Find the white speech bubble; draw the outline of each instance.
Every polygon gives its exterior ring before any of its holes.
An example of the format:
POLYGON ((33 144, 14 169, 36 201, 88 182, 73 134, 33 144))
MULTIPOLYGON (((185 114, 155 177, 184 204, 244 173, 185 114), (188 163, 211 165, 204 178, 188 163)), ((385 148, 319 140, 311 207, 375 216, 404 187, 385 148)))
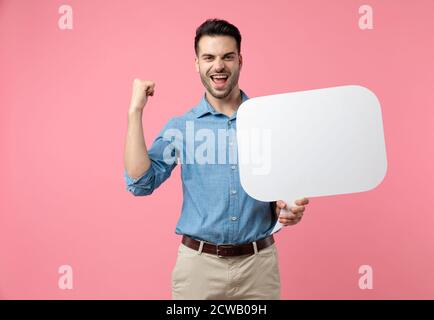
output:
MULTIPOLYGON (((258 200, 267 201, 283 200, 293 206, 295 200, 305 197, 327 196, 368 191, 379 185, 384 178, 387 170, 387 163, 381 111, 379 100, 373 92, 363 86, 350 85, 250 98, 241 104, 237 112, 237 133, 239 164, 241 185, 250 196, 258 200)), ((278 231, 282 226, 278 221, 273 231, 278 231)))

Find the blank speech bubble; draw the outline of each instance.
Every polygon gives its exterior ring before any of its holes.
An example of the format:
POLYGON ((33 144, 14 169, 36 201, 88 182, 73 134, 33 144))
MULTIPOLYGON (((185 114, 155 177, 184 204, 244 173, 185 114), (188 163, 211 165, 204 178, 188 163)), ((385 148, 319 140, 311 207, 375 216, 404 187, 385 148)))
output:
MULTIPOLYGON (((368 191, 378 186, 384 178, 387 170, 387 161, 380 103, 375 94, 365 87, 356 85, 341 86, 251 98, 242 103, 237 112, 237 134, 240 177, 241 185, 250 196, 258 200, 265 201, 283 200, 291 206, 295 200, 305 197, 327 196, 368 191)), ((282 226, 278 221, 272 232, 279 231, 282 226)), ((286 209, 281 214, 289 214, 286 209)))

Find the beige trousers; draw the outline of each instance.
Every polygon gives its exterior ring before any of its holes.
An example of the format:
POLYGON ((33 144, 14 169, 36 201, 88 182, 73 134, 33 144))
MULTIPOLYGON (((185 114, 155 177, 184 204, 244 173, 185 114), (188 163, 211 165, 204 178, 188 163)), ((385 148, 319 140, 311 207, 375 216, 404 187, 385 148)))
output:
POLYGON ((238 300, 250 299, 248 300, 259 299, 263 300, 272 299, 276 300, 280 299, 280 277, 278 263, 278 254, 275 244, 256 252, 255 254, 232 257, 221 257, 192 249, 180 243, 176 262, 172 274, 172 299, 196 299, 201 300, 206 299, 225 300, 240 299, 238 300))

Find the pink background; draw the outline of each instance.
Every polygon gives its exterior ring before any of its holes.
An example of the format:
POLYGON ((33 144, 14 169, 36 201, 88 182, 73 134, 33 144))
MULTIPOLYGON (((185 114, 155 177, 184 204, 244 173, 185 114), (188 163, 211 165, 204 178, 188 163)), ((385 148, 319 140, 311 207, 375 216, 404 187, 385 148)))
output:
POLYGON ((0 176, 0 299, 125 299, 170 299, 170 277, 180 239, 174 232, 182 201, 179 166, 170 179, 149 197, 134 197, 126 191, 123 179, 123 153, 131 86, 134 77, 156 80, 156 90, 144 114, 145 135, 148 146, 169 117, 183 113, 198 102, 204 90, 194 67, 193 39, 196 27, 207 18, 224 18, 238 26, 243 36, 242 49, 244 64, 239 85, 250 97, 349 84, 361 84, 373 90, 381 100, 388 159, 388 175, 378 188, 370 192, 332 197, 312 198, 302 223, 277 233, 283 299, 335 299, 434 298, 434 201, 432 164, 434 160, 433 128, 434 122, 434 4, 433 0, 329 1, 283 0, 255 1, 227 0, 205 3, 201 1, 35 1, 1 0, 0 5, 0 176), (58 9, 64 3, 73 7, 74 30, 60 30, 57 25, 58 9), (58 267, 65 264, 73 267, 74 287, 71 291, 58 289, 58 267), (358 7, 364 4, 370 4, 374 11, 374 30, 360 30, 358 7), (358 267, 365 264, 371 265, 374 273, 372 290, 360 290, 358 267))

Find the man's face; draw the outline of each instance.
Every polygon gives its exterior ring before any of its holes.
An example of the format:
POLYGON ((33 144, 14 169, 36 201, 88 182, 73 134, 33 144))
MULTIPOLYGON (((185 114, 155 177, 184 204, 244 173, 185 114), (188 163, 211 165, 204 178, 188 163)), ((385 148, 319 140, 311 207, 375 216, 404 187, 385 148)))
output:
POLYGON ((202 36, 199 41, 198 46, 198 53, 196 59, 195 58, 196 69, 199 73, 203 84, 209 93, 214 97, 218 99, 224 98, 230 94, 233 88, 237 86, 240 72, 242 65, 242 57, 238 52, 235 38, 228 36, 202 36))

